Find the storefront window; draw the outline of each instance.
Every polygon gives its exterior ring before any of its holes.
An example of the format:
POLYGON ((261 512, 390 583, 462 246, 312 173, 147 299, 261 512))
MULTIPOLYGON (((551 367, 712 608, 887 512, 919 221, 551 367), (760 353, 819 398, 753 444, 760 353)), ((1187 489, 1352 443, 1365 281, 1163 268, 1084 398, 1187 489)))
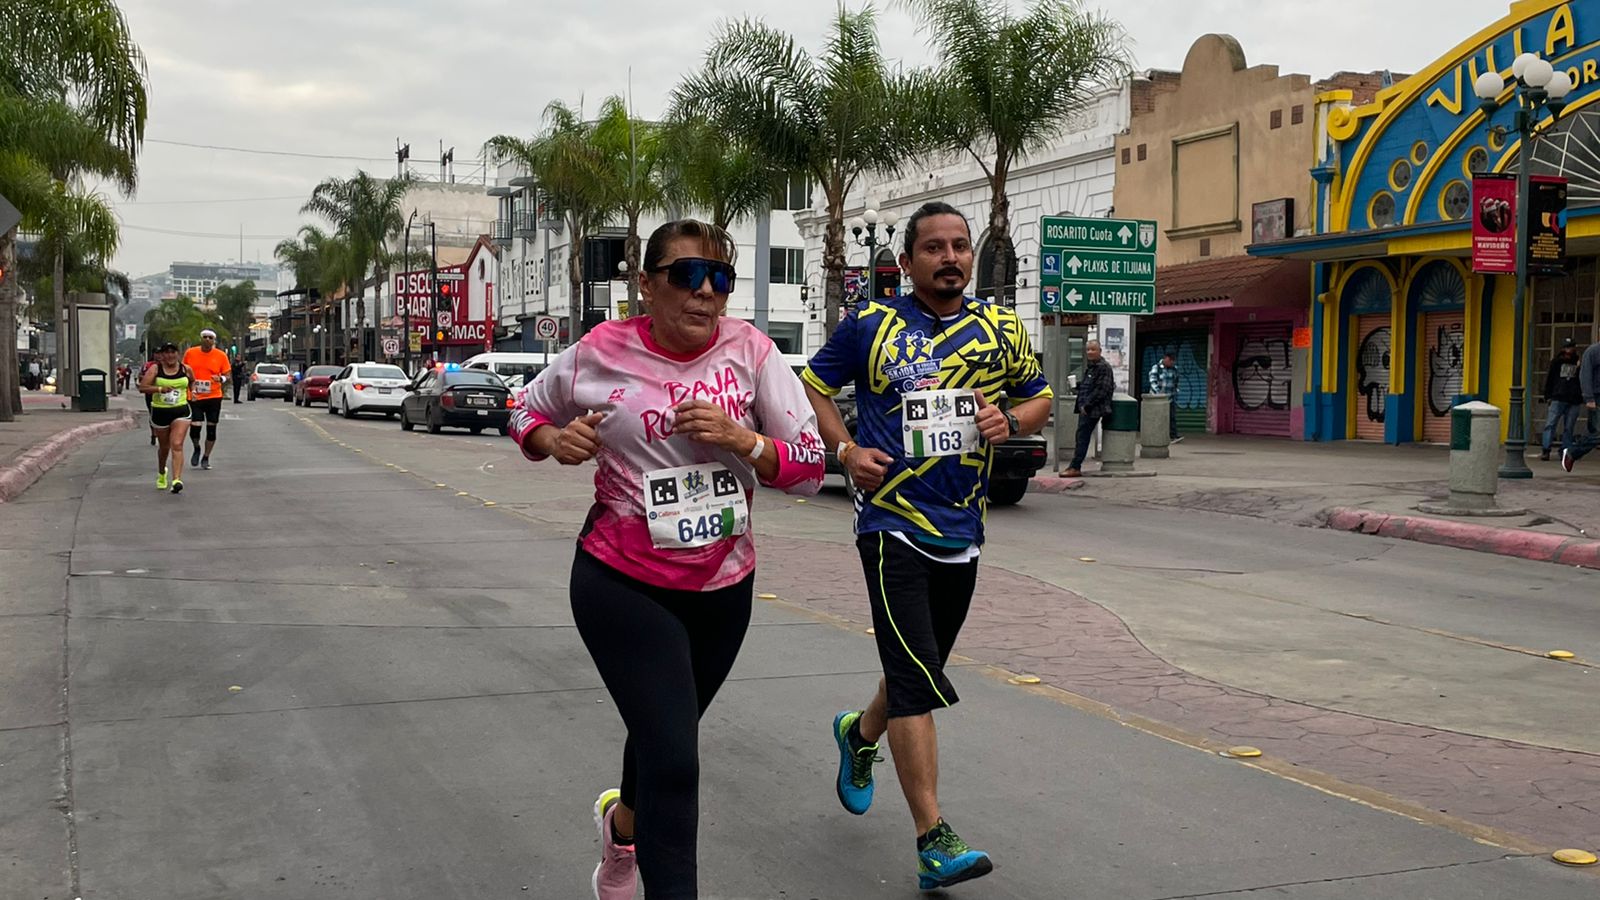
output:
MULTIPOLYGON (((1595 324, 1600 318, 1600 266, 1595 258, 1584 258, 1570 263, 1571 274, 1566 277, 1539 278, 1535 281, 1532 326, 1533 346, 1531 396, 1536 402, 1543 383, 1543 374, 1556 350, 1566 338, 1572 338, 1580 348, 1597 339, 1595 324)), ((1545 408, 1544 403, 1535 403, 1535 422, 1542 422, 1545 408)))

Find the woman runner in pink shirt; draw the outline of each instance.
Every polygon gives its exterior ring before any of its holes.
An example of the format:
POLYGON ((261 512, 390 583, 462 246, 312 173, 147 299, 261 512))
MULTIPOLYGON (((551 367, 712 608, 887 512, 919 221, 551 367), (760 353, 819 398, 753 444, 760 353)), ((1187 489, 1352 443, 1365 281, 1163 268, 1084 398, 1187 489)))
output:
POLYGON ((722 318, 734 283, 734 244, 723 230, 695 220, 681 220, 658 227, 645 246, 641 289, 649 316, 601 323, 519 393, 510 431, 528 458, 574 465, 596 460, 595 502, 580 533, 569 588, 575 623, 627 728, 620 789, 604 791, 593 806, 603 853, 592 880, 597 900, 632 900, 635 888, 635 856, 648 900, 697 898, 698 722, 734 663, 750 620, 755 562, 749 511, 756 483, 798 494, 816 494, 823 478, 822 444, 804 388, 769 337, 741 319, 722 318))

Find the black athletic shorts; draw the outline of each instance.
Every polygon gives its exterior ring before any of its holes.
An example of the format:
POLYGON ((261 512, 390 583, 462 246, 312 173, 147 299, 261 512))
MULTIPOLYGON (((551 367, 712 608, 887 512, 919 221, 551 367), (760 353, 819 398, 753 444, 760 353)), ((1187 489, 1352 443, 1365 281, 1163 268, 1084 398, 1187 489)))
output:
POLYGON ((192 399, 190 403, 193 421, 197 423, 205 422, 215 425, 220 421, 223 397, 205 399, 192 399))
POLYGON ((978 561, 944 562, 934 560, 893 535, 879 531, 858 535, 857 544, 865 573, 878 651, 886 680, 887 714, 890 718, 916 716, 955 704, 959 699, 944 670, 969 609, 975 586, 978 561))
POLYGON ((150 425, 155 428, 167 428, 177 420, 191 417, 192 412, 189 406, 184 406, 168 408, 158 408, 151 406, 150 411, 150 425))

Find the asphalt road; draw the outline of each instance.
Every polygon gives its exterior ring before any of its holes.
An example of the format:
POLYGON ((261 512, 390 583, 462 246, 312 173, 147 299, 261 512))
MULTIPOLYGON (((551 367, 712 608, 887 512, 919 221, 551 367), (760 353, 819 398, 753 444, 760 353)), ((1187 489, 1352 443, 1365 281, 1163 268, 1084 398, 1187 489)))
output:
MULTIPOLYGON (((571 625, 564 582, 585 488, 581 474, 524 466, 504 441, 404 434, 389 422, 348 422, 259 402, 229 409, 215 470, 190 474, 184 496, 157 494, 142 432, 107 439, 78 454, 0 512, 0 660, 8 689, 0 697, 0 895, 9 898, 583 898, 596 851, 588 806, 614 779, 622 729, 571 625)), ((940 717, 945 810, 962 835, 995 854, 997 872, 950 895, 976 898, 1257 896, 1367 898, 1594 897, 1595 874, 1559 868, 1183 746, 1012 686, 976 666, 958 674, 965 702, 940 717)), ((870 687, 876 659, 869 639, 781 604, 761 604, 739 665, 703 727, 702 891, 707 898, 864 898, 916 896, 910 825, 888 767, 869 816, 846 816, 832 795, 830 716, 870 687)), ((1232 633, 1199 647, 1197 618, 1226 633, 1227 596, 1270 593, 1271 582, 1338 585, 1340 568, 1366 579, 1397 563, 1372 540, 1331 535, 1339 549, 1315 549, 1308 532, 1276 539, 1272 559, 1349 554, 1313 577, 1258 563, 1252 575, 1216 574, 1248 556, 1210 527, 1180 542, 1181 527, 1150 528, 1166 573, 1138 575, 1153 550, 1103 526, 1119 513, 1040 498, 996 520, 992 563, 1049 569, 1084 592, 1127 591, 1130 622, 1202 665, 1251 636, 1232 633), (1072 555, 1098 555, 1102 562, 1070 568, 1045 529, 1072 534, 1072 555), (1168 607, 1210 606, 1167 626, 1151 611, 1165 583, 1168 607)), ((758 501, 764 527, 841 540, 841 497, 800 504, 758 501)), ((1296 622, 1327 619, 1348 588, 1316 605, 1258 598, 1241 601, 1251 617, 1273 609, 1300 644, 1316 643, 1296 622)), ((1492 652, 1461 640, 1350 619, 1380 642, 1392 631, 1492 652)), ((1531 641, 1542 624, 1513 635, 1484 604, 1475 628, 1531 641)), ((1426 596, 1406 614, 1431 622, 1426 596)))

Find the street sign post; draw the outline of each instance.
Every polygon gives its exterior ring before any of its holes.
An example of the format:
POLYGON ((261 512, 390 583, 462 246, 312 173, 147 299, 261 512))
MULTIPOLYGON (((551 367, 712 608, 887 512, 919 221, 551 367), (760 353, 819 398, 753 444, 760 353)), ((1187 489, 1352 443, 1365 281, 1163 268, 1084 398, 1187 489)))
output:
POLYGON ((1041 221, 1041 312, 1147 315, 1155 313, 1156 227, 1155 221, 1067 217, 1043 217, 1041 221))

